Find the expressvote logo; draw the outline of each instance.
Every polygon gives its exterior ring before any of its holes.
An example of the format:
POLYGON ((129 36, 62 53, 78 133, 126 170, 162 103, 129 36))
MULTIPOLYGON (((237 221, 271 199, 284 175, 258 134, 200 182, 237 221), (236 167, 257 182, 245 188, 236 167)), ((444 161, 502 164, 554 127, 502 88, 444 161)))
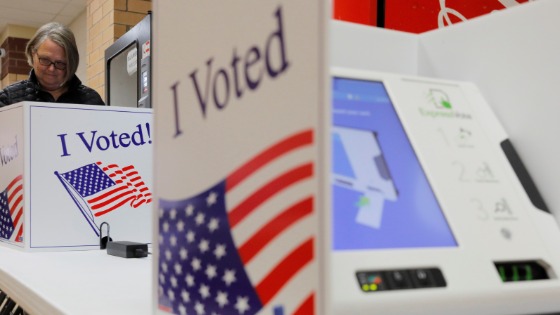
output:
POLYGON ((431 103, 437 108, 441 109, 443 108, 447 109, 451 109, 452 105, 449 97, 448 94, 444 91, 437 89, 430 89, 428 93, 428 98, 431 103))
POLYGON ((274 13, 274 28, 261 44, 254 45, 241 50, 234 46, 232 56, 228 63, 217 64, 212 56, 203 65, 189 73, 186 78, 174 82, 170 87, 173 98, 175 128, 174 137, 181 135, 183 131, 180 122, 180 104, 190 104, 194 101, 197 105, 203 118, 207 119, 210 114, 208 109, 215 108, 219 112, 226 109, 233 100, 243 98, 245 94, 257 90, 261 85, 282 75, 288 70, 291 64, 287 53, 282 12, 282 7, 278 7, 274 13))
POLYGON ((426 101, 426 106, 418 108, 420 115, 427 117, 436 118, 470 119, 472 119, 471 114, 462 111, 458 111, 456 107, 454 102, 446 91, 438 88, 431 88, 425 93, 426 101))

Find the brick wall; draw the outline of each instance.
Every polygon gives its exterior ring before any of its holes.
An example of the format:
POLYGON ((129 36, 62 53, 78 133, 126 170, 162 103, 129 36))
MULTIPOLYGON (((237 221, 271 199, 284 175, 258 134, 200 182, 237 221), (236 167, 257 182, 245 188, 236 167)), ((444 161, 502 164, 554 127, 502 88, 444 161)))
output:
POLYGON ((7 52, 6 57, 2 59, 2 74, 20 74, 27 75, 31 68, 28 64, 25 54, 25 49, 28 39, 20 38, 8 37, 1 46, 7 52))
POLYGON ((27 78, 31 68, 28 64, 25 55, 25 47, 30 37, 34 34, 35 30, 34 28, 20 27, 9 25, 7 29, 3 34, 0 40, 0 47, 6 51, 6 56, 0 59, 0 90, 8 85, 27 78))
POLYGON ((105 76, 104 53, 108 47, 145 17, 152 7, 152 0, 87 0, 87 26, 88 38, 87 43, 87 69, 88 85, 97 90, 99 94, 103 97, 105 96, 105 76))

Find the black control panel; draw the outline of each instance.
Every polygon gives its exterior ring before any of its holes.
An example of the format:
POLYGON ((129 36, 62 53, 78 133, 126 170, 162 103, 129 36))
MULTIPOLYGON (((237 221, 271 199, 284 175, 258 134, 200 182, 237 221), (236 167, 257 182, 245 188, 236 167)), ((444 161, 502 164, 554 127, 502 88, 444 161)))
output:
POLYGON ((543 280, 550 279, 546 270, 539 262, 535 261, 515 261, 513 262, 496 262, 494 263, 502 281, 505 282, 515 282, 526 281, 543 280))
POLYGON ((375 292, 391 290, 417 289, 424 288, 445 287, 446 283, 445 279, 440 269, 436 268, 419 268, 415 269, 378 270, 374 271, 358 271, 356 274, 360 288, 364 292, 375 292))

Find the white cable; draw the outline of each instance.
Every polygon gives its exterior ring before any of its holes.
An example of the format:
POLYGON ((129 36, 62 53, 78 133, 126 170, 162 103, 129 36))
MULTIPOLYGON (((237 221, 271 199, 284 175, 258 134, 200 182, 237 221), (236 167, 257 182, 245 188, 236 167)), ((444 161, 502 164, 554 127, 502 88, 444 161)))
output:
POLYGON ((498 0, 505 8, 512 7, 521 4, 521 3, 517 2, 519 1, 513 0, 498 0))
POLYGON ((446 0, 439 0, 440 6, 440 10, 438 14, 438 28, 442 28, 448 25, 454 24, 450 20, 449 16, 450 14, 454 16, 459 18, 462 22, 467 20, 467 18, 457 11, 446 7, 446 0))

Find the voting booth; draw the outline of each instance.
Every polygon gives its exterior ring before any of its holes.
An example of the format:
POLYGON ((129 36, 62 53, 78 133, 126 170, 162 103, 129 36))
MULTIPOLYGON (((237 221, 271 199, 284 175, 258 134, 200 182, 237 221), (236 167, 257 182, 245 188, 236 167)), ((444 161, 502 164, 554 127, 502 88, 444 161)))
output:
MULTIPOLYGON (((523 25, 527 28, 517 36, 536 38, 543 26, 523 19, 525 14, 554 26, 556 19, 543 12, 558 12, 558 3, 543 0, 512 13, 502 12, 441 31, 419 35, 385 30, 339 22, 323 25, 322 4, 285 1, 275 5, 252 2, 217 7, 211 4, 171 2, 154 6, 154 97, 156 140, 154 163, 155 185, 153 292, 155 314, 373 314, 546 314, 560 311, 560 231, 556 217, 560 205, 542 189, 542 176, 531 177, 536 169, 531 152, 509 133, 522 133, 509 127, 497 106, 504 95, 492 91, 521 95, 514 87, 484 81, 486 69, 503 72, 505 51, 469 56, 475 45, 477 53, 489 49, 476 45, 476 39, 494 37, 508 25, 523 25), (456 47, 462 47, 461 60, 452 59, 456 47), (178 50, 176 37, 186 43, 178 50), (466 45, 460 45, 465 38, 475 38, 466 45), (204 32, 181 32, 197 28, 204 32)), ((535 56, 536 50, 526 50, 515 54, 528 65, 535 56)), ((558 52, 560 47, 551 45, 551 51, 558 52)))
POLYGON ((332 108, 332 152, 330 228, 331 242, 329 310, 333 314, 369 314, 373 312, 397 314, 556 314, 560 309, 558 271, 560 267, 558 215, 558 146, 553 139, 560 131, 556 119, 559 110, 551 101, 557 98, 553 87, 560 83, 556 74, 560 67, 556 55, 560 49, 556 38, 558 3, 554 1, 537 1, 443 29, 417 35, 339 22, 332 22, 330 40, 332 108), (527 39, 537 39, 543 45, 527 45, 527 39))
POLYGON ((148 109, 129 109, 87 105, 23 102, 0 108, 0 183, 2 192, 0 196, 0 244, 25 251, 55 251, 99 249, 101 237, 110 235, 111 239, 151 243, 152 165, 152 111, 148 109), (109 224, 102 227, 103 221, 109 224))

